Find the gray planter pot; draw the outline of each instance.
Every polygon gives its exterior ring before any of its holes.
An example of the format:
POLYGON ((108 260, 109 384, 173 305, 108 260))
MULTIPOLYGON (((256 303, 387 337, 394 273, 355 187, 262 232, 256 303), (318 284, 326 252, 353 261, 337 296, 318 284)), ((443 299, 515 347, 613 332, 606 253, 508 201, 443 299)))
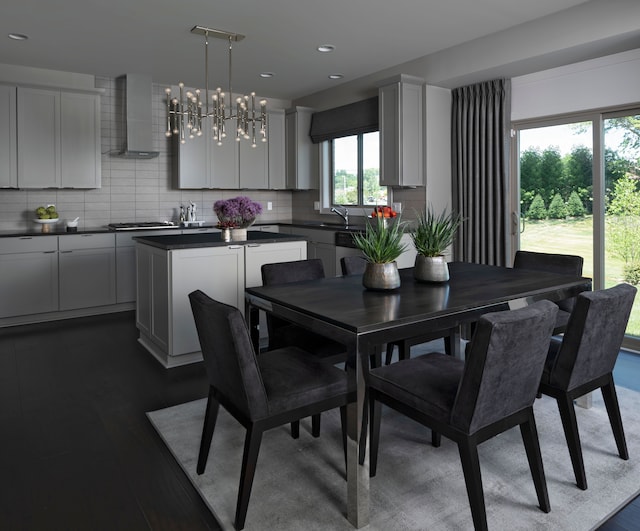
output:
POLYGON ((400 277, 396 261, 388 263, 367 263, 362 279, 362 283, 367 289, 376 290, 392 290, 400 287, 400 277))
POLYGON ((447 282, 449 279, 449 272, 447 263, 443 254, 435 257, 429 257, 419 254, 416 257, 414 272, 414 277, 417 281, 424 282, 447 282))

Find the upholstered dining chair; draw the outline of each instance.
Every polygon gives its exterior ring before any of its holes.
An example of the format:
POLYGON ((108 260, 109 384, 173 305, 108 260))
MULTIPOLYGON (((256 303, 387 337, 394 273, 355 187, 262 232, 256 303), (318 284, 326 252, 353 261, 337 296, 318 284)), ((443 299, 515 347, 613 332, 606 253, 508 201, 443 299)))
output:
POLYGON ((489 313, 479 319, 467 362, 439 353, 432 353, 371 370, 369 376, 370 416, 370 476, 376 476, 380 434, 381 404, 385 404, 431 429, 433 446, 439 446, 441 434, 457 443, 475 530, 488 529, 477 446, 483 442, 515 426, 519 426, 523 440, 540 507, 545 512, 551 511, 533 410, 535 399, 558 309, 556 305, 548 301, 540 301, 529 306, 515 310, 489 313))
MULTIPOLYGON (((347 354, 345 346, 321 335, 267 313, 268 345, 268 350, 291 346, 298 346, 310 355, 326 363, 334 364, 346 362, 347 354)), ((321 259, 307 259, 295 261, 263 264, 261 270, 263 285, 276 285, 325 278, 324 269, 321 259)), ((317 438, 320 433, 320 414, 312 417, 312 435, 317 438)), ((291 426, 292 436, 297 439, 299 435, 299 422, 295 421, 291 426)))
POLYGON ((576 416, 573 401, 589 392, 600 388, 603 397, 619 455, 624 461, 629 458, 612 372, 624 337, 625 331, 637 289, 629 284, 621 284, 607 289, 581 293, 577 296, 574 309, 570 317, 562 340, 552 341, 540 386, 540 393, 556 398, 578 488, 585 490, 587 486, 586 476, 576 416))
POLYGON ((285 347, 256 355, 245 320, 238 309, 214 300, 198 289, 189 294, 192 309, 209 381, 209 392, 196 472, 204 474, 220 404, 246 429, 246 433, 234 525, 236 529, 243 529, 245 522, 262 436, 265 431, 299 419, 339 407, 342 421, 342 443, 346 456, 346 404, 355 400, 355 393, 348 390, 347 377, 343 370, 320 361, 295 347, 285 347))
MULTIPOLYGON (((445 350, 448 354, 451 352, 451 343, 452 339, 450 330, 442 330, 438 331, 434 331, 428 334, 393 342, 387 344, 386 349, 385 364, 390 365, 395 347, 398 347, 398 356, 399 360, 408 359, 410 356, 410 349, 412 345, 417 345, 441 338, 444 338, 445 350)), ((340 262, 343 276, 357 275, 363 274, 366 266, 366 261, 363 257, 355 255, 342 257, 340 262)))
MULTIPOLYGON (((549 272, 573 276, 581 276, 583 268, 583 257, 575 255, 571 255, 546 253, 518 250, 515 255, 513 266, 515 268, 549 272)), ((559 306, 559 310, 556 320, 556 325, 554 328, 554 336, 564 332, 572 310, 575 303, 575 297, 567 299, 555 302, 559 306)))

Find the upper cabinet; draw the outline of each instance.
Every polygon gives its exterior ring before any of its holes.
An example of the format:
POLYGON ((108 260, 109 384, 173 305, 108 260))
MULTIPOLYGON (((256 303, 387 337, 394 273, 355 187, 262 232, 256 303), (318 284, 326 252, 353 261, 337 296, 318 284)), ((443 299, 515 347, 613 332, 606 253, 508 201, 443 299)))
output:
POLYGON ((286 189, 285 136, 285 110, 274 110, 269 112, 268 119, 268 173, 269 189, 274 190, 286 189))
POLYGON ((99 95, 47 89, 26 88, 18 87, 17 95, 18 187, 23 188, 99 188, 101 183, 100 128, 100 104, 99 95))
POLYGON ((319 185, 318 146, 312 143, 309 134, 313 109, 302 107, 296 107, 287 111, 285 128, 286 148, 286 184, 288 189, 295 190, 317 189, 319 185))
POLYGON ((423 124, 424 80, 411 76, 401 75, 383 83, 379 88, 380 147, 381 154, 380 184, 388 186, 424 186, 424 160, 423 149, 424 141, 423 124))
POLYGON ((181 145, 178 140, 174 140, 176 146, 175 169, 178 189, 275 189, 285 187, 278 182, 284 182, 284 110, 270 110, 267 116, 267 142, 257 142, 254 148, 249 141, 243 139, 238 142, 230 134, 221 145, 216 145, 211 138, 210 129, 205 118, 202 137, 187 140, 181 145))
POLYGON ((13 188, 17 187, 17 140, 16 117, 16 87, 12 86, 0 85, 0 113, 4 118, 0 124, 0 162, 0 188, 13 188))

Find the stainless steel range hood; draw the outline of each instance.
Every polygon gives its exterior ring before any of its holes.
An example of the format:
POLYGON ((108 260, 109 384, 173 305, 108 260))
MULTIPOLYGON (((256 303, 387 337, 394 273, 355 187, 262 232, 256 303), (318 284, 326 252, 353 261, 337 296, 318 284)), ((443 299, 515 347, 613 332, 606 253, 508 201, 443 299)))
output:
POLYGON ((121 157, 132 159, 149 159, 157 157, 160 153, 152 149, 153 144, 152 133, 153 129, 152 120, 152 80, 150 76, 139 74, 128 74, 118 79, 124 96, 121 104, 123 108, 124 124, 123 122, 125 136, 123 149, 117 155, 121 157))

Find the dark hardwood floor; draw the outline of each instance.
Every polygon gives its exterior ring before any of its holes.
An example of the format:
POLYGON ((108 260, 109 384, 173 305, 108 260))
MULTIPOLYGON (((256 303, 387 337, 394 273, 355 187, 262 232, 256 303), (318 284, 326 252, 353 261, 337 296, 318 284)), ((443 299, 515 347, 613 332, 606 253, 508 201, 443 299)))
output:
MULTIPOLYGON (((206 397, 207 384, 202 363, 166 371, 138 343, 133 312, 0 329, 0 421, 2 428, 0 439, 0 529, 5 530, 215 530, 221 528, 145 416, 145 412, 206 397)), ((640 501, 636 499, 601 528, 607 531, 640 530, 640 501)))
POLYGON ((0 330, 0 465, 2 486, 0 500, 0 530, 48 530, 52 529, 83 530, 202 530, 221 529, 147 419, 145 412, 207 396, 207 384, 202 363, 166 371, 138 344, 133 312, 4 329, 0 330))

